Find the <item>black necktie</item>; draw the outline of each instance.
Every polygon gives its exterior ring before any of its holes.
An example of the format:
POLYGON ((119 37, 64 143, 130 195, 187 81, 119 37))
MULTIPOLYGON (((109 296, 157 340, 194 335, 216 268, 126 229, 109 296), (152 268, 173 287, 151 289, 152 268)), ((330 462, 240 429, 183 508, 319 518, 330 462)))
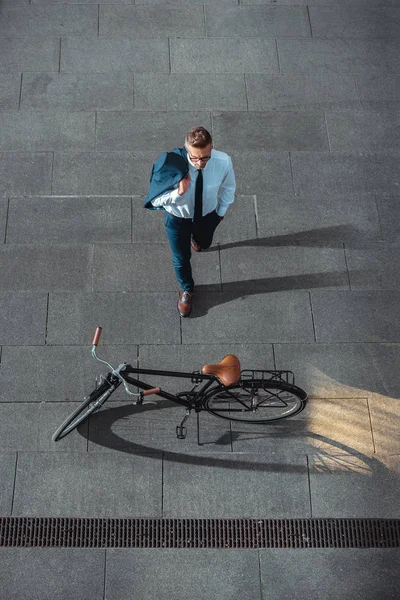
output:
POLYGON ((202 200, 203 190, 203 180, 202 169, 198 169, 197 173, 197 177, 195 189, 195 201, 194 218, 193 220, 195 224, 200 222, 203 212, 203 204, 202 200))

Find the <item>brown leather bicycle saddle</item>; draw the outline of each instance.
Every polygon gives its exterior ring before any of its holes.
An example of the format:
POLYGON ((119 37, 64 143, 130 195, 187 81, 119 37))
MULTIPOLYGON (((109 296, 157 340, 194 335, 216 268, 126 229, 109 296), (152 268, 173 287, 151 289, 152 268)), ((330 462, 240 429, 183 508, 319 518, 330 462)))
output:
POLYGON ((236 383, 240 380, 240 376, 241 368, 239 359, 234 355, 230 354, 225 356, 221 362, 217 364, 211 365, 205 365, 202 369, 203 373, 217 376, 221 382, 225 385, 231 385, 236 383))

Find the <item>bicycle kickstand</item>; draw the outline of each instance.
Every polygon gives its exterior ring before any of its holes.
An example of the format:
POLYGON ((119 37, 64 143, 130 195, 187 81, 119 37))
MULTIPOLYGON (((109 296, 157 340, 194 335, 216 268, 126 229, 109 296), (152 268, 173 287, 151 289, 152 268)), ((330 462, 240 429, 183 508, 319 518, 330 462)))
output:
POLYGON ((180 424, 176 426, 176 435, 178 439, 184 439, 186 438, 187 432, 186 428, 184 425, 190 415, 191 409, 187 408, 185 416, 180 424))

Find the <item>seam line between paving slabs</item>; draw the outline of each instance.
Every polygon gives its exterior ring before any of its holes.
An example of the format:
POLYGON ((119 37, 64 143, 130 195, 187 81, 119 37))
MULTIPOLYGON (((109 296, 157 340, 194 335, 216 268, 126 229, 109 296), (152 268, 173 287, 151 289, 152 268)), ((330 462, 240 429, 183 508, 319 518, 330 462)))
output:
POLYGON ((367 408, 368 412, 369 420, 370 427, 374 454, 377 454, 376 449, 375 439, 374 434, 372 422, 372 418, 369 401, 369 399, 367 396, 366 400, 367 408))
POLYGON ((328 145, 328 150, 331 154, 332 150, 331 143, 329 135, 329 130, 328 128, 326 110, 323 111, 324 118, 324 122, 325 126, 326 134, 328 145))
POLYGON ((309 294, 309 298, 311 313, 312 323, 314 336, 314 340, 317 344, 317 340, 316 331, 314 318, 312 300, 311 291, 309 291, 308 294, 309 294))
POLYGON ((169 37, 167 38, 168 44, 168 56, 169 70, 169 74, 172 74, 172 69, 171 52, 171 38, 169 37))
POLYGON ((53 193, 53 186, 54 174, 54 170, 55 154, 53 150, 52 155, 51 173, 50 190, 50 196, 51 198, 54 194, 53 193))
POLYGON ((278 46, 278 40, 279 39, 275 38, 275 47, 277 59, 278 69, 278 74, 282 74, 281 66, 280 62, 278 46))
POLYGON ((314 39, 312 27, 311 20, 311 18, 308 4, 307 3, 306 8, 307 14, 309 27, 310 31, 310 35, 311 39, 314 39))
POLYGON ((106 600, 106 592, 107 574, 107 551, 105 548, 104 553, 104 576, 103 595, 103 600, 106 600))
POLYGON ((61 65, 62 47, 62 37, 60 37, 59 50, 59 58, 58 73, 61 73, 61 65))
POLYGON ((246 101, 246 111, 249 112, 249 102, 248 97, 247 84, 246 75, 245 73, 243 74, 244 80, 244 85, 246 101))
POLYGON ((11 510, 10 514, 13 515, 14 504, 15 496, 16 481, 17 473, 17 469, 19 453, 17 450, 16 454, 15 465, 14 478, 12 495, 11 510))
POLYGON ((99 39, 100 35, 100 3, 98 4, 97 19, 97 36, 99 39))
POLYGON ((258 555, 258 559, 259 577, 260 595, 260 599, 263 600, 262 581, 261 562, 261 558, 260 549, 257 550, 258 555))
POLYGON ((351 281, 350 277, 350 273, 348 265, 347 255, 346 248, 346 243, 343 243, 344 257, 346 269, 347 276, 349 288, 350 291, 352 291, 351 281))
POLYGON ((307 474, 308 488, 309 498, 310 514, 310 518, 313 518, 312 496, 311 493, 311 481, 310 472, 309 457, 306 453, 307 474))
POLYGON ((47 346, 48 330, 49 311, 49 302, 50 292, 48 292, 47 295, 46 312, 45 331, 45 336, 44 345, 47 346))
POLYGON ((7 198, 6 215, 5 224, 4 239, 3 243, 6 244, 7 240, 7 233, 8 227, 9 213, 10 203, 10 199, 9 197, 7 198))
POLYGON ((20 111, 22 95, 23 76, 23 72, 21 73, 20 86, 19 100, 18 105, 18 111, 20 111))
POLYGON ((384 236, 383 231, 381 219, 381 216, 379 210, 379 203, 378 198, 376 194, 374 194, 375 206, 377 214, 378 220, 379 229, 381 241, 387 241, 384 236))
POLYGON ((288 152, 289 162, 290 172, 291 176, 292 188, 294 196, 296 197, 297 195, 295 190, 294 177, 292 162, 292 160, 291 151, 288 152))

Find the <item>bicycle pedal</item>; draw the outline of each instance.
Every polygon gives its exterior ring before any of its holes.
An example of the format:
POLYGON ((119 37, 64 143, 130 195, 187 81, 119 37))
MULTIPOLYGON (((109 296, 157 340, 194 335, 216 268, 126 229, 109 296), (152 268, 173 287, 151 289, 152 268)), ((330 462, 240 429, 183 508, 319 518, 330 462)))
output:
POLYGON ((185 439, 187 434, 187 432, 186 427, 182 426, 176 426, 176 435, 178 439, 185 439))

